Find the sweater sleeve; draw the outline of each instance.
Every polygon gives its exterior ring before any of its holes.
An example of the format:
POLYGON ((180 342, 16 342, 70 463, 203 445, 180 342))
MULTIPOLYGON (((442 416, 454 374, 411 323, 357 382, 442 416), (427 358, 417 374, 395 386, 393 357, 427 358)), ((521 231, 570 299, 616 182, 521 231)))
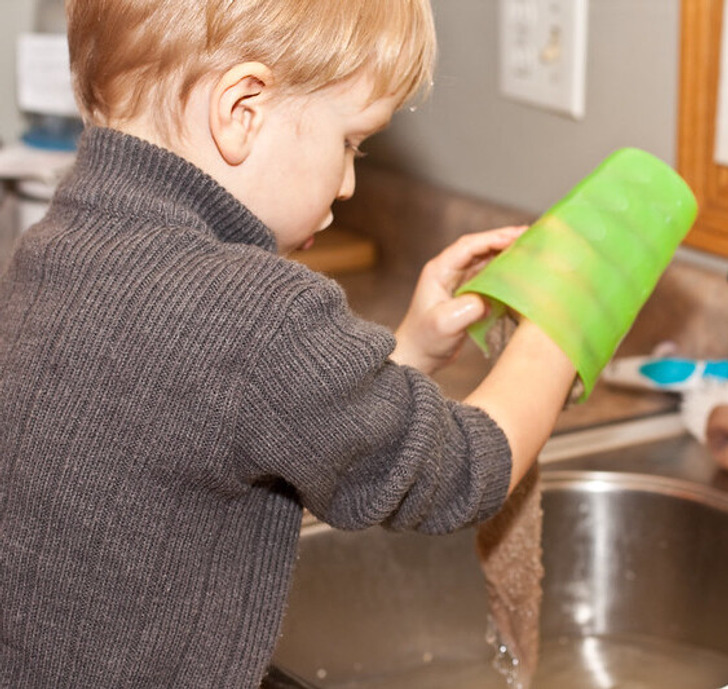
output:
POLYGON ((302 502, 317 518, 339 528, 356 529, 381 524, 397 530, 416 530, 426 533, 444 533, 492 517, 506 498, 512 460, 506 437, 494 421, 479 409, 446 399, 433 381, 415 369, 395 364, 389 358, 395 343, 392 334, 384 328, 355 317, 348 308, 342 290, 331 281, 297 294, 246 380, 245 403, 238 430, 238 446, 246 467, 255 467, 249 480, 279 477, 294 486, 302 502))

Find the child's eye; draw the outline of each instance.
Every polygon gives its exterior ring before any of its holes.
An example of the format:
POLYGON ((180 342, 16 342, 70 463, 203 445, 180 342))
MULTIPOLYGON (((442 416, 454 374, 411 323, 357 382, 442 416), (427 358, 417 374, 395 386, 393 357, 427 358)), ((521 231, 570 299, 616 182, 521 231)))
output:
POLYGON ((352 151, 355 159, 358 159, 366 157, 366 152, 361 151, 358 146, 351 141, 346 139, 345 144, 345 148, 352 151))

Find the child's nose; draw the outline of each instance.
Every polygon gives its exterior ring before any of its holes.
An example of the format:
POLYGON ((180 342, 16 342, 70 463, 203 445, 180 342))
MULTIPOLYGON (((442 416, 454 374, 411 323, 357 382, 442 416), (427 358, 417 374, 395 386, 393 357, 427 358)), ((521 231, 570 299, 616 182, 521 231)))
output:
POLYGON ((346 200, 352 197, 354 193, 356 184, 356 180, 354 164, 353 160, 347 163, 341 185, 337 196, 337 200, 346 200))

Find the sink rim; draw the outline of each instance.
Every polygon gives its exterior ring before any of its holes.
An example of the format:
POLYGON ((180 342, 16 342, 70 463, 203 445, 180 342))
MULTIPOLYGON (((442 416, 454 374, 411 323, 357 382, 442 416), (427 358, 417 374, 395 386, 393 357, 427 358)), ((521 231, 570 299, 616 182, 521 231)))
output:
POLYGON ((720 510, 728 513, 728 493, 712 486, 696 483, 686 479, 656 475, 617 471, 582 469, 550 469, 541 473, 541 478, 543 490, 561 489, 576 490, 585 490, 589 492, 617 492, 621 490, 628 490, 662 495, 687 500, 720 510))

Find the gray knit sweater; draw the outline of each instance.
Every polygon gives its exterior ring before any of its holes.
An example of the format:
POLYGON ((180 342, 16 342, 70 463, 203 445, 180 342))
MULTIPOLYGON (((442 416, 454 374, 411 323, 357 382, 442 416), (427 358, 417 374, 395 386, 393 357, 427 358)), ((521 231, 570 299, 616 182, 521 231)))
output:
POLYGON ((257 688, 275 645, 295 557, 302 505, 333 526, 354 530, 376 524, 431 533, 445 532, 489 517, 503 502, 510 474, 510 452, 504 435, 482 411, 446 400, 426 376, 388 360, 394 343, 391 332, 353 316, 337 284, 275 254, 275 241, 267 229, 209 176, 171 153, 111 130, 91 129, 84 135, 75 168, 59 189, 46 219, 25 234, 0 284, 0 686, 14 689, 257 688))

